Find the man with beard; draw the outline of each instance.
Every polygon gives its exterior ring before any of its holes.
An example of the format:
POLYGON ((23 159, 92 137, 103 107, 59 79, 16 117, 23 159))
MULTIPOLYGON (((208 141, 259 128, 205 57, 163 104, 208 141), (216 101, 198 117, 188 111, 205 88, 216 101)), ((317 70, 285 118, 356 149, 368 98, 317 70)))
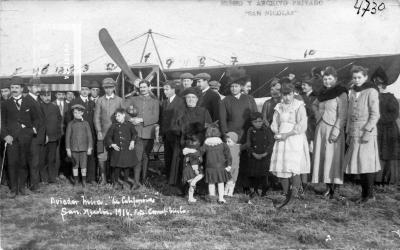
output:
MULTIPOLYGON (((10 86, 12 97, 1 104, 1 136, 7 143, 8 170, 11 190, 11 198, 14 198, 18 193, 25 196, 25 189, 24 191, 26 169, 30 153, 31 142, 34 134, 37 134, 36 124, 40 124, 40 117, 34 104, 30 99, 21 97, 24 85, 21 77, 13 77, 11 80, 11 86, 10 86)), ((33 181, 38 182, 38 180, 33 181)))
POLYGON ((138 162, 138 163, 134 168, 135 188, 139 188, 140 179, 142 179, 142 183, 146 183, 149 157, 150 152, 153 148, 155 137, 158 141, 158 136, 156 132, 158 126, 160 105, 158 99, 150 95, 150 83, 146 80, 141 80, 139 83, 139 88, 140 92, 139 96, 130 97, 126 101, 125 106, 127 107, 134 106, 138 111, 137 116, 130 118, 130 122, 134 125, 138 135, 137 141, 135 146, 138 162))
MULTIPOLYGON (((26 97, 26 99, 30 100, 34 105, 35 110, 39 116, 39 122, 35 126, 37 134, 33 136, 31 143, 31 147, 30 151, 31 155, 29 163, 29 171, 30 189, 35 192, 38 191, 40 179, 39 173, 40 171, 40 162, 41 164, 40 154, 42 151, 45 143, 47 139, 46 134, 44 120, 44 114, 41 107, 41 99, 40 101, 39 96, 41 89, 41 84, 40 80, 36 78, 31 78, 28 84, 29 93, 26 97)), ((26 176, 28 178, 28 172, 26 176)))

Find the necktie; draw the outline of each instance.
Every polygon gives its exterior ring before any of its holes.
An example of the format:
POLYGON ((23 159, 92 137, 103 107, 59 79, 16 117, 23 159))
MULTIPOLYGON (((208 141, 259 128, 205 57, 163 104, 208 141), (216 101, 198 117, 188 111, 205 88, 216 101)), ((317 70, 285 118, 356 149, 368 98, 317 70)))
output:
POLYGON ((21 101, 22 97, 18 98, 14 98, 14 100, 16 104, 18 110, 20 110, 21 105, 21 101))

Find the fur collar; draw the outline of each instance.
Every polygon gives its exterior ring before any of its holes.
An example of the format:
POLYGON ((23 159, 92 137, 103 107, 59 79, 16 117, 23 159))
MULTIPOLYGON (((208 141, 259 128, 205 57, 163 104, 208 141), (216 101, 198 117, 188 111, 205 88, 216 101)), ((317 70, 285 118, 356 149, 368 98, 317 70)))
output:
POLYGON ((224 142, 220 139, 222 138, 216 137, 210 137, 206 139, 204 143, 205 145, 210 146, 216 146, 223 143, 224 142))

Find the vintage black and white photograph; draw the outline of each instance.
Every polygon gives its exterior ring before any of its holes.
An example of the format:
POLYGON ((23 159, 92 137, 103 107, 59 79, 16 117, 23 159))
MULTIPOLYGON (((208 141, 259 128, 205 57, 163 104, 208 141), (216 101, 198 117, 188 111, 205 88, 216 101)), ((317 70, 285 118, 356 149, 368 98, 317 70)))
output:
POLYGON ((0 157, 0 249, 100 249, 395 249, 400 247, 400 0, 109 0, 1 0, 0 5, 0 78, 1 98, 0 157))

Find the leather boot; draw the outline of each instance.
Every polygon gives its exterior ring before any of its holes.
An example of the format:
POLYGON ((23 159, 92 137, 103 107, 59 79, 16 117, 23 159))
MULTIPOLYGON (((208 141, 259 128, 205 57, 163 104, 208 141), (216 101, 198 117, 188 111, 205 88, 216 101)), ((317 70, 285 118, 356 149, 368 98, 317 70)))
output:
POLYGON ((85 188, 86 186, 86 176, 82 176, 82 187, 85 188))
POLYGON ((75 186, 77 180, 77 176, 72 176, 71 179, 71 183, 75 186))
POLYGON ((107 183, 107 181, 105 171, 105 162, 99 162, 99 167, 101 176, 100 177, 100 185, 106 185, 107 183))

